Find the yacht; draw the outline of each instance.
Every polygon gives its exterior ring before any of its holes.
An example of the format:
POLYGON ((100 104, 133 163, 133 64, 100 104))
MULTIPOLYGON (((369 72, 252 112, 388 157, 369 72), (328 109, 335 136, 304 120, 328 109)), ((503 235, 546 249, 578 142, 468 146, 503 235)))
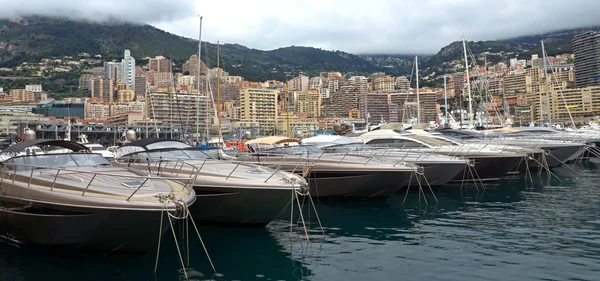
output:
POLYGON ((84 143, 85 146, 93 153, 99 154, 101 155, 108 160, 110 160, 114 159, 114 150, 112 151, 105 147, 100 144, 90 143, 84 143))
MULTIPOLYGON (((393 159, 413 163, 423 168, 423 174, 427 182, 431 186, 442 186, 458 175, 465 169, 469 162, 461 158, 431 153, 423 153, 399 150, 397 149, 376 149, 367 145, 360 141, 352 138, 336 135, 322 135, 303 139, 301 143, 310 144, 328 153, 349 153, 354 155, 393 159)), ((420 183, 413 179, 412 186, 417 185, 420 183)), ((422 185, 426 185, 423 181, 422 185)))
POLYGON ((558 165, 575 160, 581 157, 586 159, 592 156, 587 150, 587 146, 595 146, 600 143, 600 135, 577 133, 571 133, 550 128, 540 127, 511 127, 484 131, 487 139, 491 139, 497 143, 515 143, 525 146, 537 146, 542 148, 551 156, 547 157, 548 161, 558 162, 558 165))
POLYGON ((327 153, 311 145, 302 145, 300 139, 276 136, 271 136, 252 140, 246 142, 249 153, 244 153, 238 156, 238 160, 247 161, 275 168, 297 173, 301 173, 308 178, 311 196, 316 197, 359 198, 363 199, 378 198, 386 198, 392 195, 402 188, 408 185, 413 173, 419 171, 420 167, 400 161, 388 160, 367 156, 362 156, 334 153, 327 153))
POLYGON ((130 142, 117 149, 115 161, 117 165, 164 176, 177 176, 181 175, 194 176, 195 180, 193 184, 197 196, 196 203, 190 209, 195 220, 208 224, 241 226, 246 227, 264 227, 276 217, 291 201, 297 193, 304 194, 308 192, 307 182, 301 177, 291 173, 280 171, 243 162, 236 162, 213 159, 199 149, 177 140, 147 138, 130 142))
POLYGON ((462 174, 456 175, 452 181, 456 182, 481 180, 482 181, 494 181, 499 179, 510 172, 515 171, 521 162, 527 159, 529 155, 524 152, 505 151, 500 149, 465 145, 459 145, 455 143, 425 135, 416 134, 403 130, 376 130, 354 137, 366 144, 375 147, 394 148, 418 152, 442 154, 443 155, 467 158, 471 160, 474 170, 466 169, 462 174))
POLYGON ((483 132, 463 130, 455 130, 446 128, 438 129, 430 131, 433 137, 440 138, 463 144, 473 144, 478 143, 481 145, 489 147, 493 146, 500 147, 514 147, 514 146, 540 150, 543 152, 543 162, 539 156, 534 160, 529 161, 530 167, 538 167, 540 163, 544 163, 550 168, 562 165, 562 164, 576 159, 581 156, 586 149, 586 144, 582 142, 577 142, 566 139, 561 140, 557 139, 548 139, 540 135, 520 134, 522 128, 505 128, 488 130, 483 132))
MULTIPOLYGON (((63 246, 81 248, 108 253, 112 252, 143 253, 155 249, 163 214, 168 212, 177 217, 184 217, 187 209, 195 200, 195 193, 188 183, 192 178, 182 178, 172 179, 145 175, 114 166, 101 156, 90 152, 83 144, 62 140, 29 140, 11 146, 2 151, 2 161, 0 165, 0 236, 13 243, 52 246, 63 246), (71 152, 48 154, 33 154, 23 155, 22 152, 32 147, 54 148, 54 151, 67 150, 71 152)), ((162 226, 164 231, 168 231, 168 224, 162 226)))

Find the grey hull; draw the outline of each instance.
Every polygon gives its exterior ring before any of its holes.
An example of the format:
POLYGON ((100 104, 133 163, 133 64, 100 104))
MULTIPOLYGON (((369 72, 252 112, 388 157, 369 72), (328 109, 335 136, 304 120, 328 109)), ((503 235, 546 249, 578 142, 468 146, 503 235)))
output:
MULTIPOLYGON (((161 210, 131 210, 90 208, 47 204, 33 202, 4 197, 0 197, 0 235, 14 242, 50 246, 72 247, 104 252, 143 253, 152 252, 156 250, 160 226, 161 210)), ((168 220, 165 215, 163 227, 163 231, 169 230, 168 220)))
POLYGON ((291 202, 293 189, 289 188, 253 188, 219 187, 208 187, 196 186, 194 188, 196 192, 196 202, 189 208, 194 220, 198 221, 203 224, 244 227, 264 227, 270 222, 291 202))
POLYGON ((322 198, 356 198, 367 199, 386 198, 394 194, 408 184, 412 172, 408 171, 404 172, 392 171, 380 171, 378 172, 348 174, 341 176, 335 176, 325 173, 316 173, 311 175, 309 182, 311 196, 322 198))
MULTIPOLYGON (((424 175, 427 181, 426 182, 421 178, 421 186, 425 187, 428 182, 431 187, 439 187, 444 185, 450 181, 458 175, 462 175, 462 173, 466 167, 466 165, 461 163, 423 163, 419 162, 417 164, 424 168, 424 175)), ((411 187, 418 187, 418 182, 414 178, 411 182, 411 187)))

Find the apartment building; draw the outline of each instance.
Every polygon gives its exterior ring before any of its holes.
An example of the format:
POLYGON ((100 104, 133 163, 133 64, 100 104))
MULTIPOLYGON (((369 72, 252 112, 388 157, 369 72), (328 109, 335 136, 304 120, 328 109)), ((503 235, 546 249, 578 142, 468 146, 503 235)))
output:
POLYGON ((277 104, 277 98, 279 94, 278 90, 254 88, 244 88, 240 90, 240 119, 244 121, 258 122, 262 128, 263 128, 267 131, 273 131, 276 127, 276 120, 278 119, 277 104))

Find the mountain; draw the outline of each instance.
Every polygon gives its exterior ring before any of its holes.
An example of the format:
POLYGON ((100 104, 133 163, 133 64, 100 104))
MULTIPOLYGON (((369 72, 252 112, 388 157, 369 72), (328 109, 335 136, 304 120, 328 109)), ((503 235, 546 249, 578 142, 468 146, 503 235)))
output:
MULTIPOLYGON (((139 58, 162 55, 170 58, 179 65, 197 52, 197 40, 174 35, 149 25, 118 22, 110 22, 100 23, 70 20, 65 18, 53 18, 34 16, 15 20, 0 20, 0 67, 15 66, 25 61, 34 62, 46 57, 72 56, 84 52, 101 55, 105 59, 120 59, 123 55, 123 50, 129 49, 134 57, 139 58)), ((240 75, 251 81, 262 81, 270 79, 285 79, 285 72, 295 75, 299 72, 313 74, 323 71, 334 71, 364 73, 387 71, 393 74, 402 74, 393 69, 380 67, 356 55, 338 51, 328 51, 315 48, 294 46, 267 51, 248 48, 237 44, 222 44, 221 49, 221 66, 232 75, 240 75)), ((205 62, 207 52, 209 56, 208 61, 210 66, 216 66, 216 44, 203 42, 202 57, 205 62)))
MULTIPOLYGON (((52 18, 35 16, 13 20, 0 20, 0 67, 8 67, 17 65, 25 61, 35 62, 45 57, 73 56, 83 52, 102 55, 103 59, 121 59, 124 50, 129 49, 140 64, 144 62, 140 58, 161 55, 171 58, 179 66, 192 55, 197 53, 197 40, 178 36, 145 24, 136 24, 112 21, 102 23, 70 20, 65 18, 52 18)), ((237 44, 222 44, 221 49, 221 66, 232 75, 240 75, 251 81, 262 81, 270 79, 284 80, 286 72, 295 76, 300 72, 312 75, 322 71, 339 71, 344 73, 367 74, 381 71, 391 75, 410 75, 413 69, 414 55, 356 55, 338 51, 329 51, 316 48, 294 46, 265 51, 250 48, 237 44)), ((507 61, 511 57, 530 58, 531 54, 541 54, 540 40, 544 37, 547 54, 552 55, 572 52, 571 41, 574 34, 585 30, 574 29, 502 40, 467 42, 475 57, 487 52, 487 62, 507 61)), ((431 74, 451 73, 457 71, 451 61, 462 60, 463 54, 462 42, 458 41, 450 44, 433 55, 420 55, 419 60, 421 78, 431 74)), ((208 53, 208 66, 215 66, 216 58, 216 44, 203 42, 202 57, 205 62, 208 53)))
MULTIPOLYGON (((572 40, 573 36, 581 32, 593 30, 598 31, 600 27, 591 27, 593 28, 563 30, 541 34, 525 36, 507 39, 488 41, 469 41, 468 46, 472 55, 482 57, 485 53, 488 63, 496 63, 502 61, 508 62, 509 58, 530 59, 532 54, 537 54, 542 57, 541 40, 544 40, 545 49, 548 56, 552 56, 567 53, 572 53, 572 40)), ((451 66, 443 63, 455 60, 462 60, 464 56, 462 41, 456 41, 443 48, 435 55, 423 61, 422 69, 426 73, 449 73, 454 71, 451 66)))

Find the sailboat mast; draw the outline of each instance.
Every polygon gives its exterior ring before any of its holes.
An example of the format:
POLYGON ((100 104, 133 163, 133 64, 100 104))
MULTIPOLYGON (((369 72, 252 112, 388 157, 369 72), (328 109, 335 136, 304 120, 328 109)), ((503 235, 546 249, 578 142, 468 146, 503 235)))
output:
POLYGON ((217 115, 217 121, 218 141, 220 145, 220 143, 222 139, 221 128, 221 116, 220 111, 221 103, 220 94, 221 78, 220 73, 221 75, 221 71, 219 67, 220 59, 220 48, 219 41, 217 41, 217 71, 218 69, 217 78, 217 103, 216 107, 217 115))
POLYGON ((448 109, 447 92, 447 77, 448 76, 444 75, 444 93, 445 111, 445 116, 446 122, 449 122, 448 115, 448 109))
POLYGON ((419 80, 418 61, 418 56, 415 56, 415 63, 416 81, 416 88, 417 106, 417 123, 420 124, 421 120, 421 111, 419 89, 419 80))
POLYGON ((199 143, 199 139, 200 135, 199 130, 199 120, 200 116, 199 109, 200 105, 201 85, 202 85, 201 80, 201 46, 201 41, 202 21, 203 17, 199 15, 199 29, 198 50, 198 57, 197 88, 198 94, 196 98, 196 143, 199 143))
MULTIPOLYGON (((548 73, 547 68, 547 62, 545 49, 543 40, 541 40, 542 54, 543 64, 544 68, 544 75, 546 86, 546 93, 548 110, 548 121, 551 125, 552 119, 552 115, 551 111, 550 98, 551 96, 548 73)), ((540 98, 540 107, 541 105, 541 96, 540 98)))
POLYGON ((473 113, 471 91, 470 78, 469 73, 468 60, 466 46, 466 42, 464 36, 462 38, 463 43, 463 47, 465 63, 466 72, 467 90, 467 94, 469 101, 469 125, 472 127, 474 123, 473 120, 474 116, 473 113))
MULTIPOLYGON (((285 95, 286 114, 286 130, 288 137, 291 137, 291 131, 290 133, 291 128, 290 128, 289 109, 289 93, 287 77, 286 75, 285 93, 286 97, 285 95)), ((277 124, 276 127, 277 129, 277 124)))

